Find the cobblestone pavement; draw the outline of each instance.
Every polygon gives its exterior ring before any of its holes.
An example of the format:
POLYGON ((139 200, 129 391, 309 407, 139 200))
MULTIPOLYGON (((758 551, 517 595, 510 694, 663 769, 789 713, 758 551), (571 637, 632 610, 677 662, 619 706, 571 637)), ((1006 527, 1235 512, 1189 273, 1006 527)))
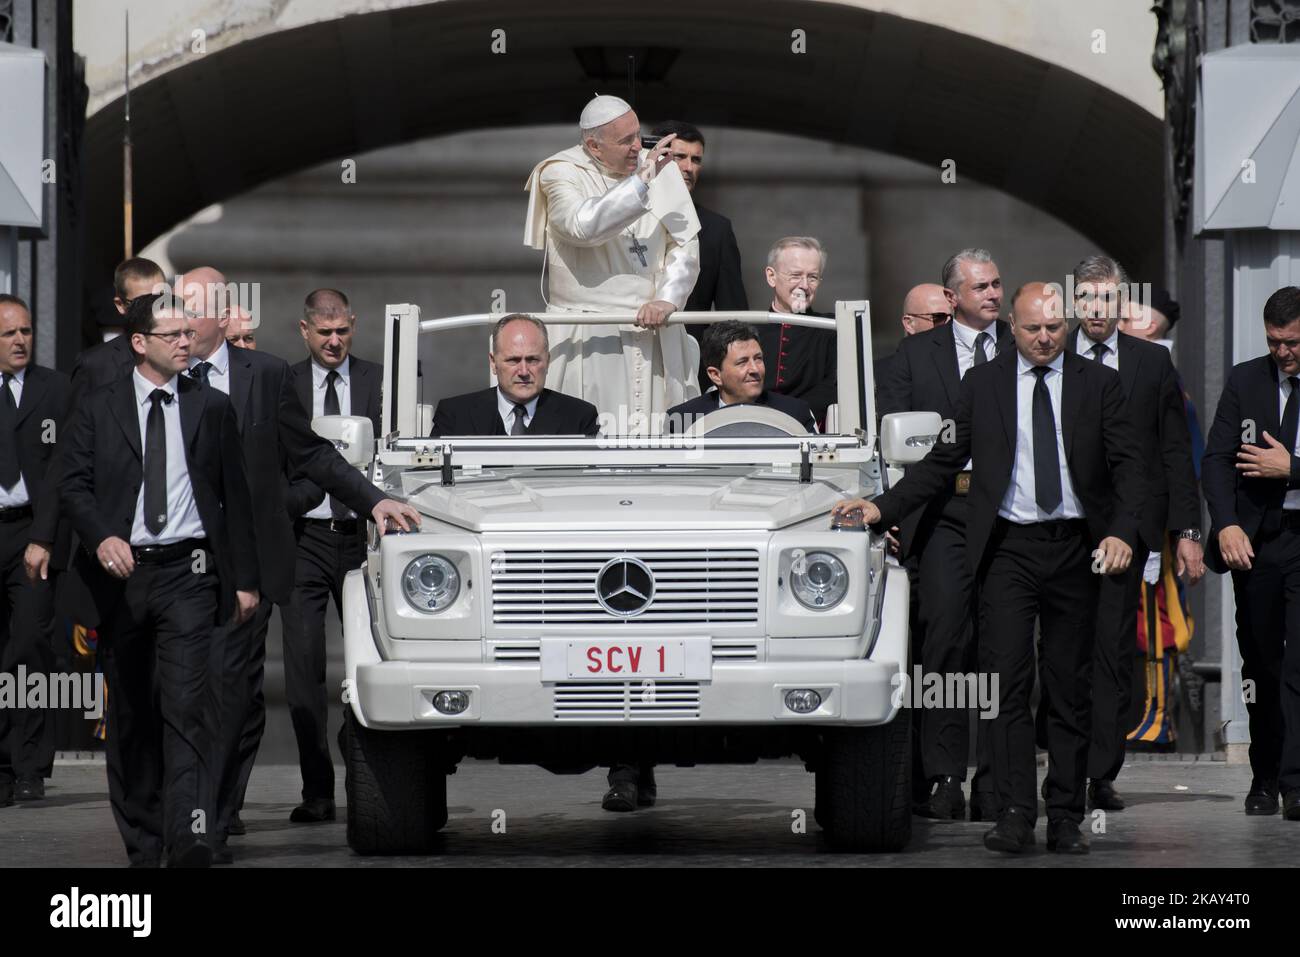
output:
MULTIPOLYGON (((1129 763, 1118 782, 1129 808, 1091 821, 1093 854, 1086 858, 1061 858, 1043 851, 1045 823, 1040 817, 1036 852, 1015 859, 993 854, 982 848, 983 823, 937 823, 914 817, 914 841, 903 855, 848 856, 829 853, 812 818, 813 778, 798 763, 658 769, 660 801, 656 807, 622 815, 602 812, 603 773, 559 777, 535 768, 466 761, 449 781, 449 818, 437 856, 404 858, 362 858, 346 847, 340 768, 339 821, 310 827, 288 823, 288 813, 298 800, 299 774, 291 765, 256 768, 245 813, 248 835, 231 841, 240 867, 311 866, 582 865, 784 865, 1068 867, 1294 866, 1300 859, 1300 823, 1245 816, 1240 807, 1250 779, 1249 768, 1212 761, 1151 761, 1129 763), (798 834, 799 809, 807 826, 798 834)), ((109 867, 126 863, 107 801, 103 764, 57 766, 45 802, 0 809, 0 866, 109 867)))

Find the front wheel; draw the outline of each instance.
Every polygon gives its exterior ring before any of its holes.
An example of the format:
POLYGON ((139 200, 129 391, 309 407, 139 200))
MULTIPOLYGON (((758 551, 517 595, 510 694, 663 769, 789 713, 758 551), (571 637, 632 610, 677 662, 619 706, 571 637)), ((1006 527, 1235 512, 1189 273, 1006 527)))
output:
POLYGON ((828 729, 823 736, 823 755, 816 772, 817 818, 832 848, 839 851, 866 852, 896 852, 905 848, 911 837, 911 788, 910 723, 906 713, 900 713, 886 726, 828 729))
POLYGON ((347 803, 347 842, 358 854, 426 854, 434 849, 436 834, 447 822, 446 773, 439 736, 426 731, 381 731, 364 728, 356 719, 350 707, 346 709, 341 743, 345 762, 345 791, 347 803))

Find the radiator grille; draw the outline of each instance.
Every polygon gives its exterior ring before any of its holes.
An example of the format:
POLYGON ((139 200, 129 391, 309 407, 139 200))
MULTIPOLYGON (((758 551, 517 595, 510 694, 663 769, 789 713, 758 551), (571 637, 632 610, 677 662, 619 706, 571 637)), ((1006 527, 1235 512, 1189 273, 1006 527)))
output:
POLYGON ((700 682, 670 681, 648 681, 644 682, 576 682, 557 683, 554 690, 554 716, 556 720, 592 720, 597 719, 637 721, 690 720, 699 718, 700 682))
POLYGON ((553 550, 495 552, 491 559, 493 621, 498 624, 527 625, 615 624, 630 628, 666 624, 757 624, 760 597, 759 554, 756 549, 553 550), (654 597, 645 610, 635 617, 624 618, 607 611, 597 600, 595 579, 607 562, 620 557, 636 558, 648 566, 654 577, 654 597))

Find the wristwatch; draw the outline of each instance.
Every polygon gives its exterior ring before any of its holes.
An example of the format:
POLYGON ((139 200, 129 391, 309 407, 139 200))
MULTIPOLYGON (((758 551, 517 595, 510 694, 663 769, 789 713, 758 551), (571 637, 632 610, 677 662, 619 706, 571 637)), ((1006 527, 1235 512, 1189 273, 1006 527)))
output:
POLYGON ((1177 538, 1197 543, 1202 542, 1202 535, 1199 529, 1195 528, 1181 530, 1178 534, 1177 538))

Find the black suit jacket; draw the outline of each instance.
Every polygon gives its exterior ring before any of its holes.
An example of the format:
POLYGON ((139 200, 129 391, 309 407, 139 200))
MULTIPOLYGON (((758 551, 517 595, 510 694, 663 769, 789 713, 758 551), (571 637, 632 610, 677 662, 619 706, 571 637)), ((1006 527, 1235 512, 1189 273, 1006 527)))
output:
POLYGON ((328 491, 365 520, 384 494, 347 463, 330 442, 311 431, 311 418, 298 397, 289 366, 284 360, 259 351, 230 348, 230 401, 236 415, 250 487, 254 490, 253 505, 257 531, 257 547, 263 574, 262 592, 278 604, 288 601, 294 585, 296 544, 289 510, 287 476, 303 475, 317 487, 314 503, 328 491))
MULTIPOLYGON (((124 377, 87 395, 59 446, 58 463, 62 479, 61 500, 82 542, 75 565, 91 591, 102 618, 121 593, 123 583, 104 572, 94 553, 106 538, 116 536, 129 542, 143 476, 140 427, 133 378, 124 377)), ((221 585, 220 615, 224 619, 234 612, 234 591, 259 588, 258 557, 254 540, 254 506, 245 474, 235 415, 227 397, 181 376, 177 381, 177 395, 188 470, 194 499, 210 548, 216 557, 221 585)))
MULTIPOLYGON (((351 415, 370 417, 376 441, 381 433, 381 402, 382 366, 354 355, 349 357, 349 363, 351 415)), ((286 503, 290 516, 295 519, 314 508, 326 494, 319 486, 301 473, 295 473, 290 480, 286 503)), ((312 360, 308 358, 292 365, 291 373, 294 389, 309 419, 314 418, 312 360)))
MULTIPOLYGON (((507 435, 497 404, 497 388, 490 387, 484 390, 441 399, 435 412, 431 437, 454 436, 496 436, 507 435)), ((533 418, 526 432, 533 435, 573 435, 594 436, 598 434, 598 411, 592 403, 544 388, 539 397, 533 418)))
POLYGON ((16 439, 20 470, 34 511, 28 540, 51 546, 51 564, 58 569, 66 567, 70 547, 71 529, 69 523, 60 518, 57 472, 51 467, 58 442, 67 426, 71 395, 71 385, 68 375, 32 364, 27 367, 24 374, 21 401, 17 409, 16 439))
MULTIPOLYGON (((1015 459, 1017 428, 1017 350, 1005 349, 996 358, 969 371, 961 383, 955 411, 955 441, 939 444, 897 484, 874 501, 881 511, 884 528, 894 524, 947 487, 969 459, 973 461, 966 535, 968 564, 976 573, 984 558, 1001 502, 1010 484, 1015 459)), ((1083 509, 1093 544, 1108 536, 1116 536, 1131 546, 1136 542, 1145 489, 1134 430, 1125 408, 1121 382, 1115 371, 1068 352, 1063 356, 1060 418, 1067 463, 1073 489, 1083 509)))
POLYGON ((1280 430, 1279 389, 1279 371, 1270 354, 1235 365, 1223 389, 1202 460, 1202 485, 1211 521, 1211 529, 1206 546, 1206 561, 1211 570, 1221 573, 1228 571, 1218 548, 1217 533, 1226 527, 1241 526, 1253 544, 1261 532, 1273 531, 1279 526, 1284 498, 1288 490, 1300 488, 1300 458, 1292 454, 1290 480, 1243 477, 1235 467, 1237 454, 1247 430, 1253 427, 1255 446, 1269 448, 1263 436, 1266 431, 1276 439, 1280 430))
POLYGON ((749 308, 744 286, 739 250, 730 219, 696 204, 696 212, 700 222, 699 245, 700 271, 686 306, 686 311, 745 311, 749 308))
MULTIPOLYGON (((718 393, 710 392, 671 408, 667 415, 668 429, 670 433, 684 432, 692 426, 697 419, 718 410, 718 393)), ((769 407, 790 416, 803 425, 808 432, 816 433, 816 420, 809 405, 801 400, 764 390, 754 402, 749 404, 769 407)))
POLYGON ((75 361, 71 376, 72 391, 70 408, 75 411, 88 393, 129 375, 134 370, 134 357, 131 349, 128 335, 122 334, 107 342, 101 342, 81 352, 75 361))
MULTIPOLYGON (((903 338, 890 359, 883 378, 877 383, 878 413, 882 418, 886 414, 915 411, 937 412, 944 421, 954 419, 962 382, 958 362, 952 322, 903 338)), ((921 551, 951 492, 941 491, 931 502, 904 517, 900 524, 900 544, 905 555, 921 551)), ((1008 323, 995 321, 993 335, 1000 354, 1015 350, 1008 323)))
MULTIPOLYGON (((1143 510, 1141 531, 1143 542, 1151 552, 1158 553, 1163 547, 1167 532, 1201 527, 1200 500, 1191 452, 1191 441, 1181 388, 1168 350, 1160 345, 1120 333, 1118 337, 1119 375, 1144 462, 1143 471, 1148 490, 1143 510)), ((1073 352, 1078 342, 1077 328, 1069 334, 1066 348, 1073 352)), ((1085 354, 1087 361, 1097 361, 1085 354)))

